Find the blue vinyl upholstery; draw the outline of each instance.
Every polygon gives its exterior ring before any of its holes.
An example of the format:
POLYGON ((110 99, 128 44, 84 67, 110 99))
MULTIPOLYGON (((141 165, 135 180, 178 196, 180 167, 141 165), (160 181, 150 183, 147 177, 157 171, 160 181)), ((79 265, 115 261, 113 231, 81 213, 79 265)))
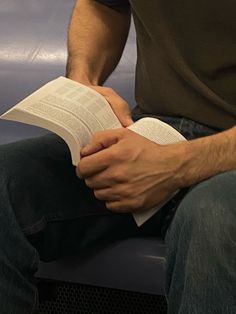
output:
MULTIPOLYGON (((66 43, 67 29, 70 16, 75 0, 2 0, 0 8, 0 27, 1 31, 0 52, 0 113, 2 113, 43 84, 57 76, 65 74, 66 54, 66 43)), ((94 252, 82 252, 80 255, 49 263, 41 263, 37 276, 44 278, 75 282, 113 288, 129 290, 155 294, 164 294, 165 264, 165 246, 160 239, 146 237, 129 239, 98 249, 94 252)), ((132 25, 130 33, 124 54, 116 70, 106 83, 120 93, 132 106, 134 102, 134 73, 136 53, 135 40, 135 33, 132 25)), ((0 121, 0 144, 42 134, 47 131, 38 128, 7 121, 0 121)))

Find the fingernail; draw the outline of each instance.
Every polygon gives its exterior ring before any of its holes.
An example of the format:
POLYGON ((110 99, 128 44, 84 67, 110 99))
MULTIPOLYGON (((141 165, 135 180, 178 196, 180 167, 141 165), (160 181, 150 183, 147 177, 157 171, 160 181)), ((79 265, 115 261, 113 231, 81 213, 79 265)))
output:
POLYGON ((76 173, 77 177, 81 179, 82 179, 82 176, 78 169, 77 168, 76 173))
POLYGON ((77 165, 76 172, 77 178, 78 176, 81 180, 82 178, 82 176, 79 170, 79 167, 77 165))
POLYGON ((131 119, 127 119, 126 122, 126 126, 129 126, 135 122, 131 119))
POLYGON ((87 153, 88 149, 88 147, 86 146, 82 148, 80 152, 81 155, 83 155, 87 153))

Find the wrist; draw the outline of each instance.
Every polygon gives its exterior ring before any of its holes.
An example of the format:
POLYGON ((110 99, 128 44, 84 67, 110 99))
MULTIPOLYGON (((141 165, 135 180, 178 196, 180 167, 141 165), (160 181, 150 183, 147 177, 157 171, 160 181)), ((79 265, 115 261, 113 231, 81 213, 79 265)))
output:
POLYGON ((182 188, 186 187, 186 180, 185 176, 186 174, 186 170, 189 164, 188 146, 183 142, 173 144, 157 146, 153 153, 154 159, 158 169, 161 168, 161 171, 167 175, 170 180, 169 183, 169 188, 171 192, 175 191, 182 188), (163 159, 163 164, 159 162, 163 159))
POLYGON ((204 167, 206 172, 206 168, 204 164, 206 156, 205 155, 205 151, 204 153, 203 148, 201 140, 196 141, 192 140, 194 141, 188 141, 183 144, 184 148, 185 148, 183 156, 183 165, 181 169, 180 180, 181 186, 179 187, 183 188, 188 187, 200 181, 201 181, 202 174, 202 170, 204 167))
POLYGON ((93 80, 91 79, 83 73, 75 73, 77 72, 73 73, 72 72, 69 74, 67 74, 67 77, 72 80, 87 86, 97 86, 99 85, 96 80, 93 80))
POLYGON ((176 166, 175 171, 173 175, 173 177, 176 183, 176 187, 179 189, 189 186, 187 175, 188 177, 188 172, 187 170, 191 167, 192 153, 191 149, 188 144, 189 142, 186 141, 174 144, 172 144, 175 158, 175 162, 176 166))
POLYGON ((182 173, 181 177, 182 187, 186 187, 199 182, 213 176, 223 172, 232 170, 236 168, 236 128, 234 128, 218 133, 214 135, 204 137, 189 141, 184 142, 183 144, 185 147, 185 153, 183 157, 184 162, 184 166, 182 169, 182 173))
POLYGON ((99 78, 94 75, 89 67, 84 64, 81 64, 81 62, 72 61, 72 59, 70 58, 68 58, 66 71, 66 75, 68 78, 85 85, 90 86, 96 86, 100 85, 99 78))

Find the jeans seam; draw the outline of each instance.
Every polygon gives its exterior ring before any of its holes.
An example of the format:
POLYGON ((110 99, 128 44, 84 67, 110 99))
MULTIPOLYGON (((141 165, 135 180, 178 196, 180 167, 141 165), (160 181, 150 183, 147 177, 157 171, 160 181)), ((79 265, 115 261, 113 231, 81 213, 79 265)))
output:
POLYGON ((179 124, 178 130, 181 134, 183 125, 184 121, 184 118, 182 118, 179 124))
POLYGON ((35 287, 34 300, 31 312, 31 314, 34 314, 36 310, 37 309, 39 304, 38 299, 38 289, 36 285, 35 287))
POLYGON ((56 217, 49 217, 51 216, 46 217, 44 216, 38 221, 34 224, 29 227, 23 228, 22 230, 23 232, 26 236, 31 235, 40 231, 48 224, 46 223, 61 221, 72 220, 76 219, 81 218, 81 219, 86 217, 93 216, 111 215, 115 215, 116 214, 102 213, 96 213, 98 214, 90 213, 92 214, 87 214, 70 217, 60 217, 62 218, 56 217))
MULTIPOLYGON (((36 309, 37 309, 38 305, 38 289, 36 284, 34 284, 35 286, 35 290, 33 304, 31 312, 31 314, 34 314, 36 309)), ((34 256, 33 261, 31 265, 31 268, 34 269, 37 267, 38 269, 38 253, 36 249, 34 247, 34 256)))

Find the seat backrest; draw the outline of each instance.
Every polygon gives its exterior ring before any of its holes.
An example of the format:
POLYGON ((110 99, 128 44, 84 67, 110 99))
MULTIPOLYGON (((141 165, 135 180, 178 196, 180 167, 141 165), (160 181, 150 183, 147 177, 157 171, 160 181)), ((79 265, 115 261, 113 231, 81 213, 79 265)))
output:
MULTIPOLYGON (((7 0, 2 3, 0 7, 0 27, 1 31, 0 52, 0 114, 7 110, 28 95, 50 80, 61 75, 65 75, 65 70, 67 54, 67 50, 66 46, 68 25, 75 0, 7 0)), ((106 85, 113 87, 133 106, 134 100, 133 94, 134 88, 134 73, 136 54, 134 26, 132 24, 130 35, 122 58, 116 70, 106 83, 106 85)), ((38 128, 7 121, 0 121, 0 143, 12 141, 31 136, 35 136, 46 132, 38 128)))

